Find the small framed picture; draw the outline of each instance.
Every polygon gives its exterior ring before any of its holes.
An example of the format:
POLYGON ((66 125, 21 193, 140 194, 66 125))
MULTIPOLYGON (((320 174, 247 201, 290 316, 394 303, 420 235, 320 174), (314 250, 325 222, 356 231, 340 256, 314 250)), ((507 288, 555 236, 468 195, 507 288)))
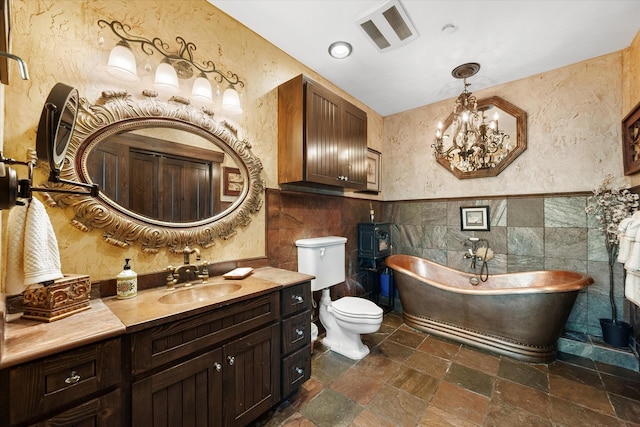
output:
POLYGON ((367 152, 366 165, 367 187, 367 191, 379 192, 380 190, 381 159, 381 153, 368 147, 367 152))
POLYGON ((640 102, 632 110, 622 121, 623 151, 623 157, 624 171, 625 175, 631 175, 640 172, 640 102))
POLYGON ((244 185, 242 176, 238 168, 224 167, 223 170, 223 194, 226 196, 236 196, 240 195, 244 185))
POLYGON ((490 231, 489 212, 489 206, 477 206, 473 207, 460 207, 461 223, 461 231, 490 231))

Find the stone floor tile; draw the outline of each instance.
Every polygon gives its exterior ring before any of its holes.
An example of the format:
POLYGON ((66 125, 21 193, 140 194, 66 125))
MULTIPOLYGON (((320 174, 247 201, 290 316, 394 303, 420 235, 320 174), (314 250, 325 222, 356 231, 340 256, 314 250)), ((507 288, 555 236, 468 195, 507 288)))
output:
POLYGON ((303 416, 319 427, 337 427, 342 426, 347 427, 356 417, 361 412, 363 408, 343 395, 331 389, 325 389, 314 399, 299 411, 303 416))
POLYGON ((350 399, 361 405, 365 406, 375 396, 385 383, 385 381, 381 379, 361 374, 363 371, 354 367, 349 370, 339 378, 334 381, 331 385, 332 389, 341 393, 350 399))
POLYGON ((497 374, 500 361, 500 357, 493 354, 489 354, 483 351, 466 346, 463 346, 454 357, 454 361, 459 364, 494 376, 497 374))
POLYGON ((404 366, 403 366, 396 375, 396 376, 387 383, 395 387, 408 392, 413 395, 425 401, 429 401, 437 388, 440 380, 414 369, 404 366))
POLYGON ((378 415, 390 420, 397 426, 413 427, 417 425, 419 420, 427 405, 424 401, 416 397, 405 391, 396 388, 386 384, 367 406, 367 408, 378 415))
POLYGON ((410 356, 404 363, 405 365, 418 370, 438 379, 443 379, 451 363, 450 361, 432 355, 428 353, 417 351, 410 356))
POLYGON ((623 378, 607 374, 601 374, 602 379, 605 387, 608 392, 622 396, 633 400, 640 401, 640 382, 631 379, 623 378))
POLYGON ((549 375, 549 390, 550 395, 555 396, 609 415, 615 415, 613 408, 609 400, 608 394, 603 390, 576 382, 560 376, 554 375, 549 375))
POLYGON ((404 323, 403 319, 401 314, 394 313, 390 313, 386 315, 385 315, 383 319, 382 325, 393 327, 394 329, 399 327, 403 325, 404 323))
POLYGON ((444 378, 444 380, 466 389, 485 396, 490 397, 492 393, 495 380, 495 377, 468 367, 454 363, 450 367, 444 378))
POLYGON ((483 425, 494 427, 512 427, 516 426, 537 427, 552 427, 552 424, 550 420, 535 415, 516 407, 508 405, 496 404, 492 404, 489 409, 483 425))
POLYGON ((403 362, 407 359, 413 354, 415 350, 409 347, 387 340, 385 340, 377 346, 371 350, 371 354, 381 355, 387 357, 391 359, 399 362, 403 362))
POLYGON ((425 335, 403 330, 398 329, 387 338, 387 340, 400 344, 404 345, 413 349, 417 348, 425 339, 425 335))
POLYGON ((494 386, 494 390, 491 399, 492 403, 503 405, 508 405, 519 408, 535 415, 548 419, 550 415, 550 402, 548 394, 533 388, 528 387, 501 378, 497 378, 494 386))
POLYGON ((429 335, 417 348, 418 351, 426 352, 438 357, 448 360, 451 360, 457 353, 462 345, 431 335, 429 335))
POLYGON ((612 416, 606 415, 557 397, 551 395, 550 399, 551 403, 551 421, 556 424, 562 426, 579 426, 620 427, 620 421, 612 416))
POLYGON ((450 413, 462 419, 476 424, 481 425, 487 412, 489 400, 486 396, 481 395, 445 381, 442 381, 432 399, 430 404, 442 410, 450 413))
POLYGON ((396 424, 389 420, 366 409, 362 411, 350 425, 350 427, 396 427, 396 424))
POLYGON ((349 359, 334 352, 329 351, 317 357, 312 358, 312 376, 326 386, 330 385, 336 379, 354 365, 355 361, 349 359))
POLYGON ((352 369, 358 371, 362 377, 368 377, 385 382, 395 375, 401 366, 400 362, 394 360, 381 354, 371 354, 358 362, 352 369))
POLYGON ((533 388, 537 389, 546 393, 548 392, 548 377, 546 372, 538 366, 529 364, 508 358, 504 357, 501 360, 498 372, 499 377, 533 388))
POLYGON ((431 405, 426 409, 417 427, 475 427, 479 425, 466 420, 455 415, 447 412, 435 406, 431 405))
POLYGON ((600 389, 604 389, 603 383, 598 372, 584 367, 574 365, 561 361, 556 361, 548 365, 549 373, 550 374, 561 376, 572 381, 600 389))
POLYGON ((640 402, 636 400, 632 400, 615 394, 610 394, 610 399, 616 413, 617 417, 628 421, 640 424, 640 402))

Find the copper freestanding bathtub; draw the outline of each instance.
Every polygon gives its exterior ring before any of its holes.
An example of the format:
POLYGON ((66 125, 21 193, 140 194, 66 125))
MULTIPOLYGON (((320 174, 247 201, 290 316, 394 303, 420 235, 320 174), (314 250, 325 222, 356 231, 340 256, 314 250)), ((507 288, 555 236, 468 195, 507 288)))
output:
POLYGON ((490 275, 487 281, 472 286, 470 279, 477 276, 452 269, 418 257, 406 255, 392 255, 386 259, 387 266, 394 270, 394 278, 402 305, 404 322, 413 328, 529 362, 543 363, 556 359, 557 341, 562 332, 580 290, 594 282, 590 277, 579 273, 567 271, 539 271, 490 275))

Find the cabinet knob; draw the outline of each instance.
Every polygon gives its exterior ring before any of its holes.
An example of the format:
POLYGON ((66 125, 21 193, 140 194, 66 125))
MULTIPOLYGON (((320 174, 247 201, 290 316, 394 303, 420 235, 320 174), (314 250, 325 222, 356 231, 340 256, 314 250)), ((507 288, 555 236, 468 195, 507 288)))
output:
POLYGON ((304 302, 304 298, 300 295, 292 295, 292 299, 294 299, 296 303, 302 303, 304 302))
POLYGON ((216 362, 215 364, 214 362, 214 367, 217 372, 221 372, 222 369, 222 365, 220 363, 216 362))
POLYGON ((74 369, 73 371, 72 369, 70 376, 65 379, 64 382, 67 384, 74 384, 79 382, 81 378, 74 369))
POLYGON ((296 366, 295 371, 298 375, 302 375, 304 374, 304 370, 302 368, 298 367, 297 368, 296 366))
POLYGON ((235 358, 232 356, 228 356, 228 361, 229 365, 234 365, 235 361, 235 358))
POLYGON ((301 337, 304 336, 304 331, 297 328, 296 329, 295 331, 297 335, 301 337))

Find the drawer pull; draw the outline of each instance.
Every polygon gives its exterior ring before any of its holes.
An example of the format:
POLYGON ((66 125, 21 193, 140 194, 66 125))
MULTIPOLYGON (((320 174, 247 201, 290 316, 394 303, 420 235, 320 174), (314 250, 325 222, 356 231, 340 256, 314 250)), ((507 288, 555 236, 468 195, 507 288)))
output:
POLYGON ((217 372, 221 372, 222 369, 222 365, 220 363, 216 362, 215 364, 214 362, 214 367, 217 372))
POLYGON ((67 384, 74 384, 79 382, 81 378, 80 377, 76 372, 75 370, 72 370, 71 373, 72 374, 63 381, 67 384))
POLYGON ((304 374, 304 370, 302 369, 303 368, 297 367, 296 366, 295 371, 297 374, 302 376, 304 374))
POLYGON ((235 358, 232 356, 228 356, 228 361, 229 365, 234 365, 235 361, 235 358))
POLYGON ((295 331, 297 335, 301 337, 304 336, 304 331, 297 328, 296 329, 295 331))
POLYGON ((299 304, 304 302, 304 298, 300 295, 292 295, 292 299, 296 300, 295 301, 295 303, 299 304))

